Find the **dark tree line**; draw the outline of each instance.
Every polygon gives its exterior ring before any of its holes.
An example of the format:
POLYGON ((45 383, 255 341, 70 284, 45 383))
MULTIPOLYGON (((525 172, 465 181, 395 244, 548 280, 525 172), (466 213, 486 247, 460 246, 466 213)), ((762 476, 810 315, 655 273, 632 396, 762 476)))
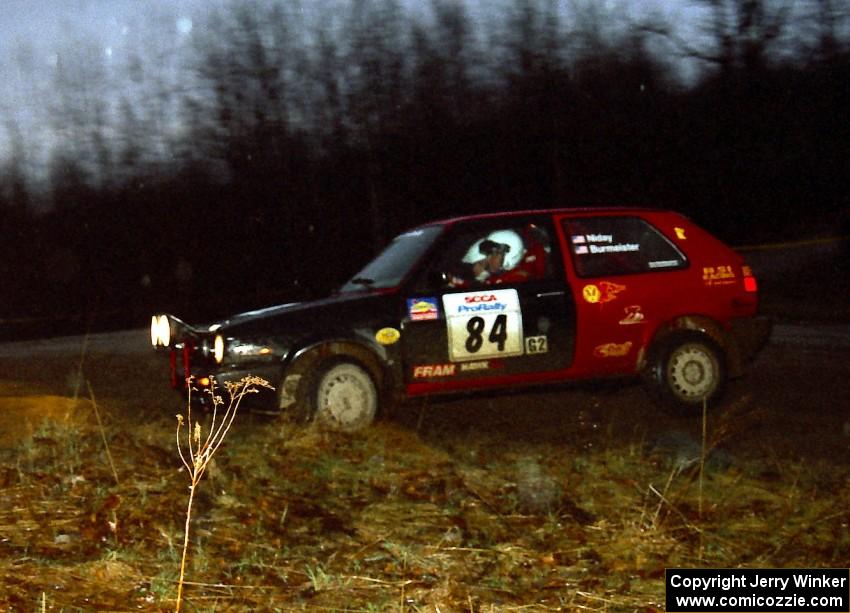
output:
POLYGON ((141 323, 153 308, 165 308, 190 318, 221 315, 229 310, 324 293, 351 274, 400 229, 438 217, 493 210, 593 204, 641 204, 681 210, 734 244, 827 231, 847 216, 850 64, 847 11, 835 0, 696 0, 682 5, 698 11, 689 35, 658 17, 630 23, 599 12, 598 2, 573 3, 571 13, 548 0, 506 0, 485 16, 458 0, 432 0, 414 12, 398 0, 350 0, 316 12, 317 3, 256 0, 196 18, 193 34, 179 49, 154 55, 143 38, 116 68, 83 44, 60 52, 45 118, 53 137, 46 146, 31 142, 14 121, 6 124, 10 152, 0 171, 0 267, 4 288, 0 319, 75 317, 78 324, 141 323), (687 81, 678 73, 684 64, 692 68, 687 81))

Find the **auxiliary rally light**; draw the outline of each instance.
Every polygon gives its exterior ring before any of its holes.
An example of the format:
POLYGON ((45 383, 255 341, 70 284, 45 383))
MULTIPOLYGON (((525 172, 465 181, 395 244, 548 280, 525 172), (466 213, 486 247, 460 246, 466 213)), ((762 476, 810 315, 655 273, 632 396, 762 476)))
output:
POLYGON ((160 346, 165 347, 170 346, 171 337, 170 324, 168 316, 164 314, 160 315, 154 315, 151 319, 151 342, 154 347, 160 346))

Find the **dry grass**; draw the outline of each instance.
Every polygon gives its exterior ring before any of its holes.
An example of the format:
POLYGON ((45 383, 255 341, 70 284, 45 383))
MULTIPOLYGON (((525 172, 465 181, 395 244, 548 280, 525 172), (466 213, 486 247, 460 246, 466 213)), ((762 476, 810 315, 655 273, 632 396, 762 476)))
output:
MULTIPOLYGON (((258 377, 246 377, 237 383, 225 382, 228 402, 219 395, 220 390, 214 385, 204 392, 210 393, 212 405, 211 414, 208 420, 200 420, 192 415, 193 397, 193 387, 191 379, 187 379, 189 391, 186 416, 177 413, 176 447, 181 461, 189 476, 190 481, 182 548, 175 609, 176 613, 181 610, 192 515, 194 501, 203 476, 213 461, 214 456, 223 443, 235 419, 242 401, 246 395, 257 393, 261 387, 272 389, 268 382, 258 377)), ((92 392, 92 400, 96 410, 97 406, 92 392)), ((102 432, 102 425, 98 415, 98 424, 102 432)), ((110 464, 114 472, 111 456, 109 456, 110 464)))
MULTIPOLYGON (((712 453, 703 464, 683 461, 678 449, 647 443, 646 433, 615 437, 604 425, 568 444, 438 429, 417 432, 400 423, 383 423, 357 436, 297 427, 246 415, 207 466, 204 485, 196 490, 184 599, 185 610, 510 611, 662 609, 665 566, 843 566, 850 557, 850 492, 847 469, 781 460, 720 462, 712 453)), ((116 484, 97 425, 79 414, 76 422, 45 420, 30 436, 0 454, 0 605, 11 610, 125 610, 161 610, 174 605, 184 528, 187 469, 173 453, 173 421, 104 421, 104 430, 121 482, 116 484)), ((735 425, 744 423, 743 409, 708 420, 707 443, 734 436, 735 425)), ((115 406, 105 406, 104 415, 115 414, 115 406)))

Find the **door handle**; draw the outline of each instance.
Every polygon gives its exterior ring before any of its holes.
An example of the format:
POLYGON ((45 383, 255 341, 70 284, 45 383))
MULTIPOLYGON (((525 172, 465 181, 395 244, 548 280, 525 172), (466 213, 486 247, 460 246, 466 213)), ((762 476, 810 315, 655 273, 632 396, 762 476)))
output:
POLYGON ((554 291, 537 293, 535 298, 542 298, 558 296, 562 296, 566 293, 562 290, 558 291, 554 291))

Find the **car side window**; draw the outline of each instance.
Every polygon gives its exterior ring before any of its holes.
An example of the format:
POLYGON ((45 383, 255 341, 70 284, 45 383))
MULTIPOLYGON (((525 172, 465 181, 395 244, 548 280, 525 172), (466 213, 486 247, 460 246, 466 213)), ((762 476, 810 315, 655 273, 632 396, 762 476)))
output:
POLYGON ((658 230, 640 217, 586 217, 567 219, 562 222, 568 239, 576 272, 581 277, 592 277, 629 274, 687 268, 688 262, 684 254, 658 230))
POLYGON ((479 224, 461 229, 440 251, 431 270, 440 275, 444 282, 444 287, 451 288, 477 287, 519 283, 548 279, 552 274, 550 232, 540 225, 518 221, 514 223, 491 224, 479 224))

